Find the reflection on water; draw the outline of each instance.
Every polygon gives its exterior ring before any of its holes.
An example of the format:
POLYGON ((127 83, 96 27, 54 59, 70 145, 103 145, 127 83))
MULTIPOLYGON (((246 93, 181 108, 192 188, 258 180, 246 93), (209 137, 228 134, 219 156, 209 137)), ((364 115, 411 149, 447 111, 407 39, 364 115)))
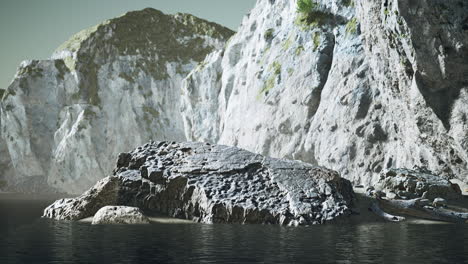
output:
POLYGON ((290 263, 294 262, 307 263, 461 263, 467 262, 468 248, 463 242, 468 238, 468 228, 464 225, 433 225, 385 223, 332 225, 292 228, 273 226, 245 225, 162 224, 158 223, 147 226, 92 226, 88 223, 76 223, 56 222, 38 218, 42 210, 49 202, 0 200, 0 263, 180 263, 191 262, 214 263, 290 263))

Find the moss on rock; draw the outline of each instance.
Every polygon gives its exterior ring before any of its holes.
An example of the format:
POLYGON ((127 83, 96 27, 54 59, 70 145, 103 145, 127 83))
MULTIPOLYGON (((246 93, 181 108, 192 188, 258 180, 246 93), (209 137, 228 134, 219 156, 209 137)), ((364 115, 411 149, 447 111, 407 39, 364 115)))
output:
POLYGON ((357 33, 358 27, 358 22, 356 17, 355 17, 348 21, 348 23, 346 25, 346 34, 348 35, 352 35, 357 33))

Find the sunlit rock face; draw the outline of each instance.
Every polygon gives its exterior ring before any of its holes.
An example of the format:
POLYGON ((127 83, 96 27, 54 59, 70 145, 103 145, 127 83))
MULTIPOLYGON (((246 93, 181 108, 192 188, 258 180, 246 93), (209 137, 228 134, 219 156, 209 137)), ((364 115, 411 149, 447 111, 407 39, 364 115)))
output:
POLYGON ((166 15, 154 9, 146 9, 141 11, 131 12, 78 33, 60 47, 49 60, 23 62, 10 86, 3 92, 1 106, 0 175, 7 178, 12 189, 31 185, 31 191, 44 191, 41 186, 50 186, 61 192, 80 193, 91 186, 111 169, 117 153, 128 150, 151 139, 170 140, 185 140, 183 124, 179 110, 182 79, 202 61, 210 52, 223 48, 227 39, 233 34, 231 30, 186 14, 166 15))
POLYGON ((374 1, 346 0, 317 0, 308 23, 301 23, 296 1, 259 0, 250 14, 245 17, 238 32, 229 42, 224 52, 218 51, 209 55, 201 67, 191 72, 184 83, 182 110, 186 136, 189 140, 213 142, 236 146, 269 156, 303 160, 336 170, 356 184, 372 185, 378 181, 380 172, 389 167, 405 168, 422 167, 442 177, 456 177, 467 181, 468 141, 468 3, 464 1, 425 0, 421 1, 381 0, 374 1))
POLYGON ((270 158, 234 147, 193 142, 150 142, 128 153, 121 153, 118 158, 114 174, 101 180, 93 187, 77 198, 58 200, 44 210, 44 217, 60 220, 78 220, 93 216, 96 221, 112 222, 113 216, 127 218, 117 211, 120 205, 140 208, 145 214, 150 215, 157 213, 172 217, 187 219, 202 223, 274 224, 297 226, 323 223, 350 215, 354 194, 351 183, 332 170, 298 161, 270 158))

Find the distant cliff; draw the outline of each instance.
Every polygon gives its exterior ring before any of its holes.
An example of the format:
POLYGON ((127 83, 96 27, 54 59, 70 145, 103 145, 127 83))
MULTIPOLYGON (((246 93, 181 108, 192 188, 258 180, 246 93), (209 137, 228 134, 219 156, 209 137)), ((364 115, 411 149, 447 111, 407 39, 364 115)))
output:
POLYGON ((13 189, 20 191, 43 191, 50 187, 63 192, 80 193, 91 186, 113 168, 116 155, 120 152, 128 150, 151 139, 185 140, 182 118, 179 111, 181 80, 211 52, 223 48, 227 40, 235 32, 223 27, 186 14, 166 15, 154 9, 146 9, 141 11, 131 12, 78 33, 60 47, 49 60, 22 62, 13 82, 4 93, 1 105, 0 175, 5 176, 13 189))

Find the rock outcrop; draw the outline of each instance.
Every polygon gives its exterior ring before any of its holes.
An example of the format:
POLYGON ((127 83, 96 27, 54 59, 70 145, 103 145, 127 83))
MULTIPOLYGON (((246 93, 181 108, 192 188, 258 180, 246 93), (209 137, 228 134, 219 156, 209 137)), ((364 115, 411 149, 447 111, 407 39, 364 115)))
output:
POLYGON ((51 186, 59 191, 75 194, 82 192, 104 177, 106 172, 112 169, 116 154, 153 139, 166 140, 185 140, 183 124, 179 111, 181 80, 204 59, 206 55, 215 50, 222 49, 233 32, 226 28, 186 14, 166 15, 154 9, 145 9, 140 11, 130 12, 78 33, 60 47, 49 60, 23 62, 10 86, 4 91, 0 105, 1 118, 0 159, 0 177, 7 177, 11 189, 28 189, 44 192, 43 186, 51 186))
POLYGON ((144 216, 140 209, 135 207, 117 206, 105 206, 98 211, 94 216, 92 222, 93 225, 102 224, 150 224, 148 217, 144 216))
POLYGON ((464 223, 468 221, 468 211, 465 207, 466 203, 459 186, 439 176, 433 175, 430 171, 426 171, 419 169, 418 171, 405 169, 389 169, 381 174, 379 181, 372 187, 368 188, 368 194, 376 199, 372 204, 369 209, 386 220, 399 222, 406 219, 404 216, 440 221, 460 223, 464 223))
POLYGON ((154 213, 206 223, 253 223, 295 225, 306 225, 323 223, 351 213, 350 208, 354 195, 350 181, 341 178, 335 171, 301 162, 270 158, 232 147, 199 143, 151 142, 129 153, 120 153, 114 175, 101 180, 97 185, 79 197, 72 199, 58 200, 44 211, 44 217, 56 219, 77 220, 92 216, 102 207, 110 205, 138 206, 147 215, 154 213))
POLYGON ((460 199, 462 196, 461 188, 457 185, 452 183, 448 180, 444 179, 439 176, 434 175, 430 172, 426 172, 403 169, 389 169, 382 173, 380 178, 375 185, 375 189, 384 193, 388 198, 395 199, 409 199, 422 198, 431 200, 431 201, 439 197, 442 197, 446 199, 460 199))
POLYGON ((313 0, 309 10, 298 12, 297 1, 281 1, 259 0, 256 6, 244 20, 238 32, 229 42, 224 52, 214 52, 204 61, 205 67, 194 70, 185 81, 182 109, 187 139, 237 146, 264 155, 301 160, 334 169, 356 184, 372 185, 378 181, 380 172, 387 168, 412 168, 416 166, 428 169, 445 178, 457 177, 467 182, 468 140, 468 74, 468 2, 435 0, 410 1, 392 0, 363 1, 357 0, 313 0))
POLYGON ((95 215, 98 210, 107 205, 115 205, 119 204, 118 193, 120 189, 120 182, 118 178, 114 177, 107 177, 97 182, 93 187, 81 195, 75 198, 65 198, 56 201, 44 210, 44 217, 60 220, 78 220, 93 216, 95 215))

